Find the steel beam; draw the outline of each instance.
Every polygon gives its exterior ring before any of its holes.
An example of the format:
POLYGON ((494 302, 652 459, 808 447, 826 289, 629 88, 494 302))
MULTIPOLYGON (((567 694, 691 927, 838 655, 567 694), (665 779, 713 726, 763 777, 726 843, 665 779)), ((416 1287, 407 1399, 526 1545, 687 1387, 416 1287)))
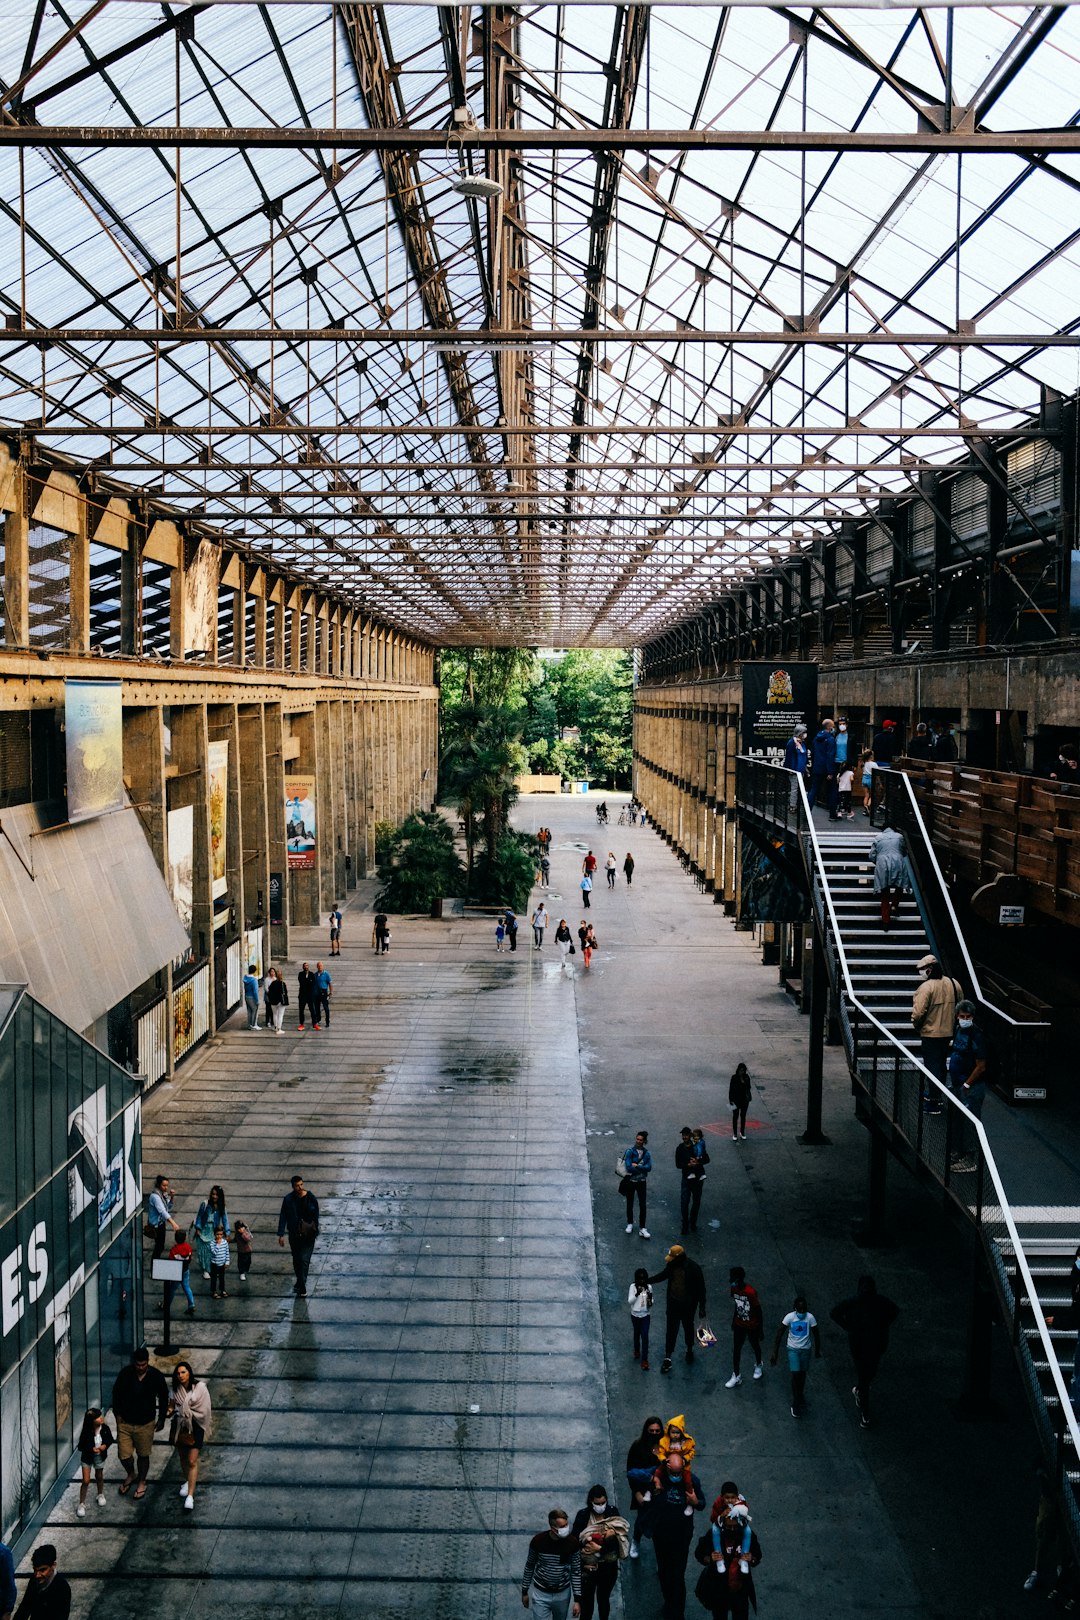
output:
POLYGON ((886 330, 782 330, 657 328, 643 329, 536 328, 526 332, 417 328, 314 327, 310 328, 259 327, 242 328, 201 325, 179 329, 151 327, 105 327, 101 328, 20 326, 0 327, 0 345, 134 342, 166 348, 193 343, 347 343, 353 350, 358 342, 374 344, 423 343, 455 348, 463 353, 528 353, 558 344, 776 346, 990 348, 1003 347, 1080 348, 1080 332, 981 332, 973 329, 914 332, 886 330))
MULTIPOLYGON (((1080 151, 1080 128, 1062 127, 992 131, 897 131, 893 132, 809 130, 615 130, 565 127, 553 128, 481 128, 468 134, 467 149, 478 151, 613 151, 648 152, 694 150, 714 151, 879 152, 888 154, 1001 153, 1038 156, 1080 151)), ((60 125, 0 125, 0 145, 44 149, 141 146, 265 149, 329 149, 338 151, 411 153, 446 150, 446 129, 147 125, 60 125)))

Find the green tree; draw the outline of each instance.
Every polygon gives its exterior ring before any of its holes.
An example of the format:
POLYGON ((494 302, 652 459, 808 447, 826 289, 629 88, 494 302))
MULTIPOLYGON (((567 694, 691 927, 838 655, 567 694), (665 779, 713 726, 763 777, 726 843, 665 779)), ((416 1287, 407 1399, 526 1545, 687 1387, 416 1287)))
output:
POLYGON ((453 829, 442 815, 430 811, 411 814, 389 839, 384 870, 388 869, 388 880, 376 899, 377 906, 393 912, 428 912, 436 898, 455 893, 461 890, 464 874, 456 849, 453 829))

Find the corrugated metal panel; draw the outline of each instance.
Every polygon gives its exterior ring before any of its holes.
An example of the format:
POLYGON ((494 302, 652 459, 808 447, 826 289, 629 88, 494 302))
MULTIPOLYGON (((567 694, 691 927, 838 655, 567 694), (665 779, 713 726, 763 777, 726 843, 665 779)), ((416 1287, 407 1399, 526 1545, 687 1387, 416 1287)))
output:
POLYGON ((170 1016, 168 998, 164 996, 139 1014, 136 1020, 136 1047, 139 1072, 145 1076, 149 1085, 155 1084, 167 1073, 170 1016))
POLYGON ((891 528, 875 520, 869 527, 867 542, 867 572, 870 579, 875 582, 880 581, 886 577, 893 564, 893 540, 891 528))
POLYGON ((987 533, 987 485, 984 477, 978 473, 965 473, 953 480, 950 487, 950 525, 956 536, 965 540, 981 537, 987 533))
POLYGON ((919 499, 911 506, 909 520, 909 555, 912 563, 932 563, 935 554, 937 517, 935 512, 929 503, 919 499))
MULTIPOLYGON (((1007 458, 1007 478, 1009 492, 1033 517, 1060 507, 1061 454, 1056 446, 1044 440, 1030 440, 1011 450, 1007 458)), ((1010 522, 1019 516, 1013 507, 1010 513, 1010 522)))

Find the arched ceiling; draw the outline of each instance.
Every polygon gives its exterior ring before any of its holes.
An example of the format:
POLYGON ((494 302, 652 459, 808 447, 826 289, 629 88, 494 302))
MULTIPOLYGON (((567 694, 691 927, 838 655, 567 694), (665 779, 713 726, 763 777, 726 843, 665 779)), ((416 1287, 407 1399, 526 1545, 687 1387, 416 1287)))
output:
POLYGON ((140 0, 8 0, 0 43, 3 266, 0 425, 117 478, 436 643, 636 644, 746 577, 963 451, 964 441, 1016 428, 1038 404, 1041 389, 1075 390, 1080 299, 1080 20, 1070 7, 947 10, 670 6, 151 5, 140 0), (475 199, 453 189, 468 174, 498 181, 498 196, 475 199))

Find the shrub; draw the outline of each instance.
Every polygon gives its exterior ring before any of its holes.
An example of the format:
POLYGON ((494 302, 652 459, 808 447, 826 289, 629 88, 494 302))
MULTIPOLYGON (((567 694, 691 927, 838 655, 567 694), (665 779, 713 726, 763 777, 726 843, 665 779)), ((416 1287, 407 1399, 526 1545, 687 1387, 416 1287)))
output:
POLYGON ((464 880, 464 870, 455 850, 453 829, 442 816, 435 812, 419 812, 409 816, 388 839, 383 866, 388 868, 388 881, 376 899, 376 906, 391 912, 428 912, 436 898, 461 892, 464 880))
POLYGON ((478 855, 474 872, 473 894, 482 903, 511 906, 521 914, 527 910, 531 889, 535 880, 538 856, 534 837, 509 829, 497 839, 493 860, 484 851, 478 855))

